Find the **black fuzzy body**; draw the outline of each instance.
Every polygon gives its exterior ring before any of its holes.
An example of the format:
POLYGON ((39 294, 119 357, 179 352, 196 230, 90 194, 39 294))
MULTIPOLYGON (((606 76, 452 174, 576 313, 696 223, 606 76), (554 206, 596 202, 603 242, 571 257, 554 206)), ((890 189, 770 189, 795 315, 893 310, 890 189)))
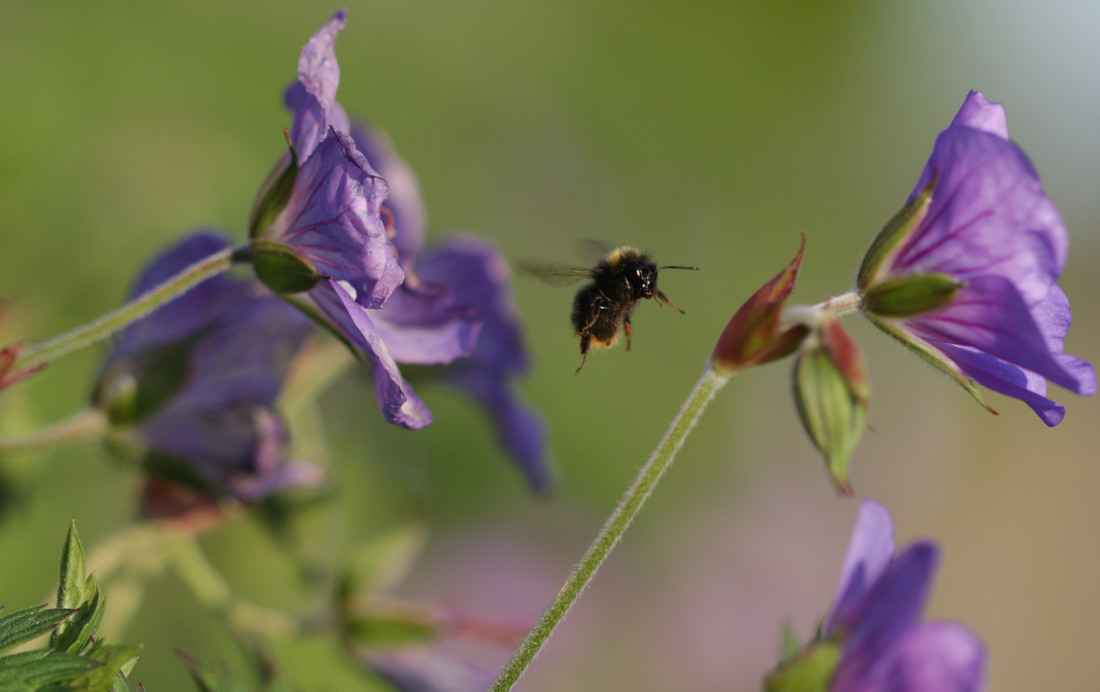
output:
POLYGON ((638 300, 657 296, 657 267, 648 254, 631 247, 624 247, 615 250, 602 259, 592 271, 592 281, 581 288, 575 296, 571 318, 574 329, 579 338, 582 356, 586 356, 590 347, 606 348, 614 345, 621 331, 627 331, 628 347, 631 336, 629 318, 638 300))

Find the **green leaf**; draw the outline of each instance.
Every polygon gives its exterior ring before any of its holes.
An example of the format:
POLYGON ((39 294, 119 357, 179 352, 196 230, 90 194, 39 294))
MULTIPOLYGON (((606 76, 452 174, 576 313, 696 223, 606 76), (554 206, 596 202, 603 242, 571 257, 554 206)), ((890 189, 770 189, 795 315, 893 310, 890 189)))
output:
POLYGON ((142 647, 138 645, 103 645, 98 642, 85 656, 89 659, 99 662, 101 666, 77 677, 74 681, 86 689, 105 689, 112 688, 119 684, 119 675, 127 686, 120 689, 128 689, 128 682, 125 677, 124 671, 130 671, 136 662, 142 647))
POLYGON ((46 609, 46 605, 39 605, 14 612, 0 618, 0 653, 32 640, 54 629, 58 624, 77 611, 73 609, 46 609))
POLYGON ((86 571, 85 553, 75 526, 75 519, 72 519, 70 525, 60 561, 60 570, 57 603, 57 608, 77 608, 83 603, 84 599, 83 589, 86 571))
POLYGON ((105 599, 98 585, 94 580, 93 576, 89 576, 85 584, 85 589, 89 597, 79 610, 66 624, 64 630, 58 629, 53 646, 58 650, 76 653, 80 653, 86 649, 96 633, 101 622, 104 611, 105 599))
POLYGON ((88 671, 100 666, 99 662, 90 660, 75 654, 46 650, 40 650, 14 654, 0 658, 0 683, 26 683, 32 685, 43 685, 70 681, 88 671))

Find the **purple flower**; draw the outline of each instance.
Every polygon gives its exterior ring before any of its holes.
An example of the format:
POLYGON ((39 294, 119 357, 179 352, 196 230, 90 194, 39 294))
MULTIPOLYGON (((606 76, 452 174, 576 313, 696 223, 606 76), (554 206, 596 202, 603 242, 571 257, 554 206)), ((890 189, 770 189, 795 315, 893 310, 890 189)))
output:
POLYGON ((938 547, 927 540, 914 543, 897 555, 894 550, 892 521, 886 508, 870 500, 864 500, 850 540, 835 604, 821 632, 822 639, 841 642, 841 656, 828 688, 832 692, 869 692, 889 690, 895 692, 966 692, 981 689, 983 680, 984 648, 973 633, 963 626, 948 622, 918 622, 928 595, 932 575, 938 561, 938 547))
MULTIPOLYGON (((401 249, 414 242, 411 237, 398 239, 389 214, 384 222, 381 210, 390 188, 351 139, 348 118, 334 98, 340 76, 334 50, 335 38, 346 22, 344 10, 334 15, 303 49, 298 67, 299 77, 286 91, 286 103, 295 114, 289 137, 296 157, 301 161, 284 207, 261 235, 260 245, 272 242, 288 248, 316 273, 302 308, 317 314, 325 325, 371 365, 377 399, 387 421, 415 430, 431 423, 431 413, 402 376, 397 361, 430 365, 443 365, 472 352, 479 324, 469 308, 425 294, 418 297, 393 296, 398 287, 410 284, 400 260, 401 249), (388 327, 378 325, 381 307, 392 302, 388 327)), ((289 157, 283 168, 292 165, 289 157)))
MULTIPOLYGON (((321 479, 319 469, 304 463, 282 463, 287 434, 274 406, 291 361, 313 329, 308 319, 257 284, 220 275, 207 280, 119 334, 96 384, 95 402, 106 410, 113 425, 112 439, 127 441, 141 452, 144 464, 154 473, 186 481, 213 495, 228 494, 245 501, 255 501, 288 486, 316 484, 321 479)), ((142 273, 129 294, 135 297, 199 260, 227 247, 227 242, 217 234, 199 233, 189 236, 154 260, 142 273)))
POLYGON ((1021 150, 1009 140, 1003 106, 988 102, 980 92, 970 92, 950 126, 941 133, 906 208, 879 236, 864 262, 858 282, 868 314, 878 326, 927 355, 933 363, 953 376, 981 401, 973 382, 1027 403, 1050 427, 1064 418, 1064 407, 1045 397, 1047 381, 1086 396, 1096 392, 1096 375, 1090 363, 1062 352, 1071 317, 1069 301, 1056 283, 1066 263, 1068 238, 1058 211, 1044 193, 1037 173, 1021 150), (916 294, 921 300, 904 304, 916 294))
POLYGON ((352 134, 359 149, 371 159, 390 183, 391 196, 382 204, 382 213, 392 231, 400 262, 407 278, 380 311, 372 314, 374 325, 398 363, 429 364, 433 355, 444 350, 445 344, 465 341, 449 331, 460 330, 473 319, 480 327, 474 349, 438 374, 442 382, 465 391, 482 405, 492 422, 501 445, 517 463, 531 486, 540 492, 549 489, 554 479, 547 449, 544 423, 539 415, 525 405, 513 391, 512 381, 529 370, 528 360, 505 262, 492 244, 468 234, 454 234, 426 251, 423 246, 427 218, 415 173, 395 151, 384 133, 369 126, 353 126, 352 134), (422 325, 439 325, 427 331, 422 325))

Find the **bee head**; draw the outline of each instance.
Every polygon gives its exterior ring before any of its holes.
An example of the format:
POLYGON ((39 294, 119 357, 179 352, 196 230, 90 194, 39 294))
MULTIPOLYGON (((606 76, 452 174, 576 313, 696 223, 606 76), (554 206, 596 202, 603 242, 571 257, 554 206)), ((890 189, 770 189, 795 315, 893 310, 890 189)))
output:
POLYGON ((647 260, 635 263, 627 269, 626 276, 633 289, 636 298, 645 298, 650 299, 654 297, 657 291, 657 283, 658 267, 652 262, 647 260))

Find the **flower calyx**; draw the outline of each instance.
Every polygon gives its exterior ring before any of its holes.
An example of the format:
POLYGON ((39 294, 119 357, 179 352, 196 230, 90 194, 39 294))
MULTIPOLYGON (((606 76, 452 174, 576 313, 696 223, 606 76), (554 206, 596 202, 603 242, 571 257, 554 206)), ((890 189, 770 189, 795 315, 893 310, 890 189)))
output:
POLYGON ((808 338, 796 360, 792 375, 792 388, 799 415, 808 436, 823 456, 830 476, 838 493, 845 496, 853 494, 849 477, 849 460, 859 442, 866 424, 870 393, 862 350, 831 315, 824 315, 812 336, 808 338))
POLYGON ((792 291, 803 256, 805 245, 804 234, 799 250, 786 267, 754 293, 735 313, 720 336, 710 359, 711 367, 720 374, 730 375, 744 368, 777 360, 794 353, 810 331, 809 326, 804 324, 785 325, 781 318, 784 302, 792 291))
POLYGON ((278 242, 263 240, 253 240, 249 246, 249 253, 257 278, 275 293, 282 295, 300 293, 311 290, 322 280, 330 278, 318 272, 314 265, 300 253, 290 246, 278 242))

